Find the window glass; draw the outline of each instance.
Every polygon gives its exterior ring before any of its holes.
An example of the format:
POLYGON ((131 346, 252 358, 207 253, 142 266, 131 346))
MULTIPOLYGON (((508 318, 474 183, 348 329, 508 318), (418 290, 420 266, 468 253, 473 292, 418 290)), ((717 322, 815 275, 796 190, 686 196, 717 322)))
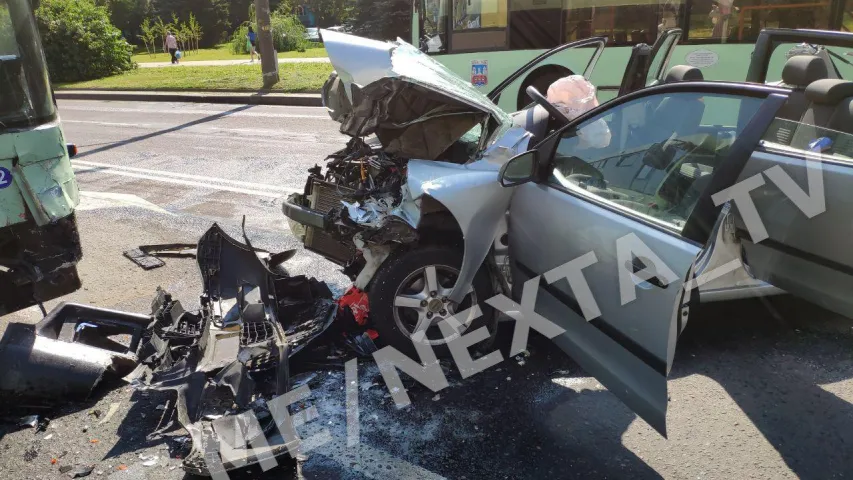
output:
POLYGON ((549 183, 576 193, 601 200, 618 208, 632 211, 680 232, 716 168, 728 155, 733 143, 759 106, 762 99, 730 95, 683 93, 649 96, 620 105, 567 131, 559 143, 556 151, 549 183), (708 112, 708 107, 720 102, 733 111, 727 114, 708 112))
POLYGON ((507 27, 507 0, 453 0, 453 28, 455 31, 472 29, 507 27))
POLYGON ((805 152, 826 156, 838 160, 853 161, 853 120, 853 116, 850 112, 850 103, 847 102, 832 116, 828 125, 817 125, 780 118, 776 118, 771 124, 762 139, 763 146, 798 154, 805 152), (841 116, 837 113, 846 113, 841 116))
POLYGON ((776 82, 781 81, 781 74, 785 63, 790 57, 802 54, 820 56, 826 63, 830 78, 841 78, 847 80, 853 80, 853 48, 830 45, 820 45, 785 43, 780 43, 774 46, 768 64, 766 82, 776 82))
POLYGON ((425 0, 422 14, 422 28, 423 42, 422 49, 429 53, 440 53, 446 51, 447 40, 446 35, 447 12, 446 10, 447 0, 425 0))
POLYGON ((635 45, 639 43, 653 44, 657 37, 668 29, 680 27, 685 3, 679 0, 573 0, 568 3, 565 19, 566 41, 578 40, 592 36, 609 36, 609 45, 635 45))
POLYGON ((689 20, 689 40, 717 40, 722 43, 754 42, 760 31, 765 28, 795 28, 828 29, 829 25, 830 2, 826 0, 753 0, 749 1, 737 0, 693 0, 689 20))
POLYGON ((47 71, 36 27, 33 18, 29 0, 0 0, 0 130, 7 128, 33 126, 52 119, 55 113, 47 75, 47 71))

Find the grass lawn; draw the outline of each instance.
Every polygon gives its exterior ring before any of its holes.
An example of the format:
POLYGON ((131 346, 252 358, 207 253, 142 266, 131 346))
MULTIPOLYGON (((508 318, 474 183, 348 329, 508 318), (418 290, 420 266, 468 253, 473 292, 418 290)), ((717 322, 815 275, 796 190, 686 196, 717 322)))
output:
MULTIPOLYGON (((141 68, 122 74, 96 80, 57 85, 58 89, 97 89, 120 90, 166 90, 179 91, 184 90, 213 91, 217 90, 256 91, 262 88, 261 66, 256 65, 232 65, 226 66, 141 68)), ((273 87, 271 91, 283 93, 314 93, 319 92, 332 70, 331 64, 321 63, 307 64, 279 64, 280 82, 273 87)))
MULTIPOLYGON (((230 44, 222 44, 213 48, 201 49, 197 51, 186 54, 182 59, 183 62, 217 60, 235 60, 248 59, 249 55, 236 55, 231 52, 230 44)), ((299 52, 295 51, 278 53, 278 58, 315 58, 327 56, 326 50, 320 45, 314 48, 309 48, 304 52, 299 52)), ((145 53, 137 53, 132 56, 133 61, 139 63, 164 62, 170 61, 170 55, 160 51, 152 55, 145 53)))

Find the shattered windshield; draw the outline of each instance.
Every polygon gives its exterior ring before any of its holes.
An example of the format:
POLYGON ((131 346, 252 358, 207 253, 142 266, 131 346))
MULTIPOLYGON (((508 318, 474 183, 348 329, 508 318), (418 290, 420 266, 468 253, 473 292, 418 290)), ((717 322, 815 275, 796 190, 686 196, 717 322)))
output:
POLYGON ((804 43, 777 43, 770 57, 767 73, 766 82, 777 82, 781 80, 783 67, 786 61, 793 56, 800 55, 814 55, 823 59, 831 78, 838 78, 846 80, 853 80, 853 46, 823 45, 804 43))
MULTIPOLYGON (((464 80, 444 66, 421 52, 416 48, 399 38, 392 57, 393 70, 402 78, 413 83, 449 94, 455 98, 481 110, 491 113, 500 126, 511 125, 511 119, 509 115, 498 107, 483 93, 471 86, 470 82, 464 80)), ((495 132, 491 132, 493 137, 495 132)))
POLYGON ((52 120, 55 115, 45 61, 30 5, 27 0, 0 0, 0 129, 33 126, 52 120))

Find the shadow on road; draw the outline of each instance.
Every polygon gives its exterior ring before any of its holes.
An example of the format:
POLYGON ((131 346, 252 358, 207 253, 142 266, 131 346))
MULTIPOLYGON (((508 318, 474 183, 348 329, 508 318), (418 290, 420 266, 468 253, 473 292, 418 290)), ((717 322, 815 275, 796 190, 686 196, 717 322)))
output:
POLYGON ((165 129, 115 142, 110 143, 88 151, 78 153, 74 159, 80 159, 92 155, 156 137, 179 131, 186 128, 218 120, 227 116, 253 108, 256 105, 244 105, 219 113, 211 115, 189 122, 165 129))
POLYGON ((755 300, 733 303, 710 309, 690 324, 680 340, 672 378, 697 374, 713 379, 720 384, 799 478, 829 478, 853 471, 853 457, 848 454, 853 441, 853 404, 838 397, 820 386, 853 378, 853 338, 849 333, 852 322, 840 321, 836 316, 789 297, 779 297, 767 303, 755 300))

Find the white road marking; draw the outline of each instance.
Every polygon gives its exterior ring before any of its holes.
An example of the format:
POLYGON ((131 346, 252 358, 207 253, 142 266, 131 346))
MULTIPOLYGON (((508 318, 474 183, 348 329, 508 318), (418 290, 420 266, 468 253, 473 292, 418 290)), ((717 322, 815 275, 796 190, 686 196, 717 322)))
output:
POLYGON ((62 120, 62 123, 70 123, 89 124, 106 126, 127 127, 150 127, 154 124, 148 124, 138 123, 134 124, 128 123, 106 122, 98 121, 70 120, 62 120))
MULTIPOLYGON (((319 140, 322 135, 287 131, 279 129, 239 128, 205 127, 201 125, 196 125, 169 132, 168 135, 174 135, 195 136, 202 135, 206 136, 220 134, 219 138, 233 139, 233 135, 257 137, 255 141, 263 141, 279 144, 282 140, 309 141, 313 143, 326 143, 319 140)), ((90 121, 78 120, 63 120, 63 124, 85 124, 127 128, 136 128, 152 130, 173 128, 174 124, 161 124, 147 123, 133 124, 117 122, 90 121)), ((327 138, 336 140, 341 137, 336 131, 332 131, 327 138)))
MULTIPOLYGON (((79 161, 75 161, 73 167, 78 173, 89 172, 103 173, 109 175, 114 175, 147 180, 155 182, 182 185, 244 194, 272 198, 278 198, 282 197, 287 193, 301 191, 301 189, 282 187, 278 187, 279 191, 267 191, 244 188, 234 187, 227 185, 238 183, 225 179, 217 179, 206 177, 206 181, 195 181, 178 178, 163 177, 158 175, 138 173, 131 171, 121 169, 95 166, 90 166, 82 165, 79 161)), ((266 187, 262 185, 254 185, 264 189, 266 187)), ((174 175, 169 172, 169 175, 174 175)))
POLYGON ((77 211, 95 210, 104 208, 119 207, 137 207, 172 216, 176 215, 166 210, 161 207, 142 198, 136 195, 131 194, 107 192, 100 192, 80 191, 80 203, 76 208, 77 211))
POLYGON ((227 179, 180 173, 170 171, 149 169, 81 160, 72 160, 72 164, 88 167, 95 167, 101 169, 137 172, 154 176, 161 176, 181 178, 185 179, 202 181, 208 183, 220 183, 226 185, 238 185, 255 189, 270 190, 283 193, 290 193, 302 190, 300 189, 285 187, 278 185, 256 183, 227 179))
POLYGON ((230 112, 226 110, 178 109, 139 109, 125 108, 88 106, 86 107, 60 106, 60 114, 64 111, 75 111, 109 113, 128 113, 161 114, 196 115, 223 115, 223 117, 255 117, 278 118, 293 118, 331 120, 325 109, 318 107, 306 107, 319 110, 318 114, 312 115, 302 114, 269 113, 253 111, 238 111, 230 112))

